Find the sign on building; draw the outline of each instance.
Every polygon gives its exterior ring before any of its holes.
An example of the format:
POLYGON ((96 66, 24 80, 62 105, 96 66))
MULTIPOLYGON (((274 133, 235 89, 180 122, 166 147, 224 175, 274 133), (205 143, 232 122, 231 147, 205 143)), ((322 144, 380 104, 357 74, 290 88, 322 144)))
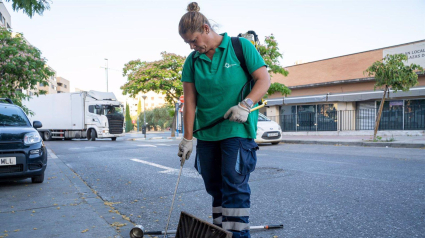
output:
POLYGON ((383 57, 384 57, 389 54, 391 55, 396 54, 406 54, 408 58, 407 66, 413 63, 425 67, 425 42, 418 42, 420 43, 416 43, 388 49, 384 49, 383 52, 383 57))

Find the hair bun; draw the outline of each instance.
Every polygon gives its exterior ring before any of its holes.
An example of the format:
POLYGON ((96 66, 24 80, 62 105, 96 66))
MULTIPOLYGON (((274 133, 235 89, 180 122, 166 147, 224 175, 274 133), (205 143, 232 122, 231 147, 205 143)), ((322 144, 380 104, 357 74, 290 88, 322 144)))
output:
POLYGON ((200 10, 200 8, 196 2, 191 2, 187 7, 187 11, 190 12, 199 12, 200 10))

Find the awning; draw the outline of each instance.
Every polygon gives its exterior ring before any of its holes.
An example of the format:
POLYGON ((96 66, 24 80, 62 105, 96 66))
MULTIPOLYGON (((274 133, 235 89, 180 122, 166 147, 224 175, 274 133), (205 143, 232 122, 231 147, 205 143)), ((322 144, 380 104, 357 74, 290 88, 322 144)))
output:
MULTIPOLYGON (((380 91, 375 91, 352 93, 339 94, 319 95, 312 96, 294 97, 284 98, 284 104, 293 104, 306 103, 329 102, 351 102, 373 100, 377 100, 382 99, 383 91, 379 90, 380 91)), ((425 96, 425 87, 421 87, 419 88, 411 88, 408 92, 399 91, 395 93, 391 89, 388 97, 387 98, 391 99, 409 97, 425 96)))
POLYGON ((326 99, 326 95, 318 95, 316 96, 299 97, 295 97, 285 98, 284 100, 284 104, 291 104, 306 103, 310 103, 323 102, 327 101, 326 99))
POLYGON ((267 101, 267 106, 283 105, 283 100, 285 99, 281 98, 276 98, 272 99, 266 99, 267 101))

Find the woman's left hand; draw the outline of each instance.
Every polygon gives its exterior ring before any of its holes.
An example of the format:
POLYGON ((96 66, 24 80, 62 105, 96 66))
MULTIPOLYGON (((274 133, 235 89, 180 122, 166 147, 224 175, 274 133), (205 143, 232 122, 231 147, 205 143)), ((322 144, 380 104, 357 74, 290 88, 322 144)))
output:
POLYGON ((232 121, 240 123, 245 123, 247 120, 250 110, 247 108, 243 106, 242 107, 240 103, 237 105, 232 107, 228 110, 224 116, 225 120, 229 118, 229 121, 232 121), (228 117, 230 116, 230 118, 228 117))

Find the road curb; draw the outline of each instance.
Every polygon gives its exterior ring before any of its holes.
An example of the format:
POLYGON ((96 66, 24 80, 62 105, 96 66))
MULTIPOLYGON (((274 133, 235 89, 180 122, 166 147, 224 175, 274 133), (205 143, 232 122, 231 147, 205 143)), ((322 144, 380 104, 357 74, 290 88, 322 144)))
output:
POLYGON ((403 148, 425 148, 425 144, 420 143, 410 144, 406 143, 382 142, 363 142, 331 141, 320 141, 298 140, 281 140, 281 142, 289 144, 312 144, 327 145, 331 145, 354 146, 375 147, 382 147, 403 148))

